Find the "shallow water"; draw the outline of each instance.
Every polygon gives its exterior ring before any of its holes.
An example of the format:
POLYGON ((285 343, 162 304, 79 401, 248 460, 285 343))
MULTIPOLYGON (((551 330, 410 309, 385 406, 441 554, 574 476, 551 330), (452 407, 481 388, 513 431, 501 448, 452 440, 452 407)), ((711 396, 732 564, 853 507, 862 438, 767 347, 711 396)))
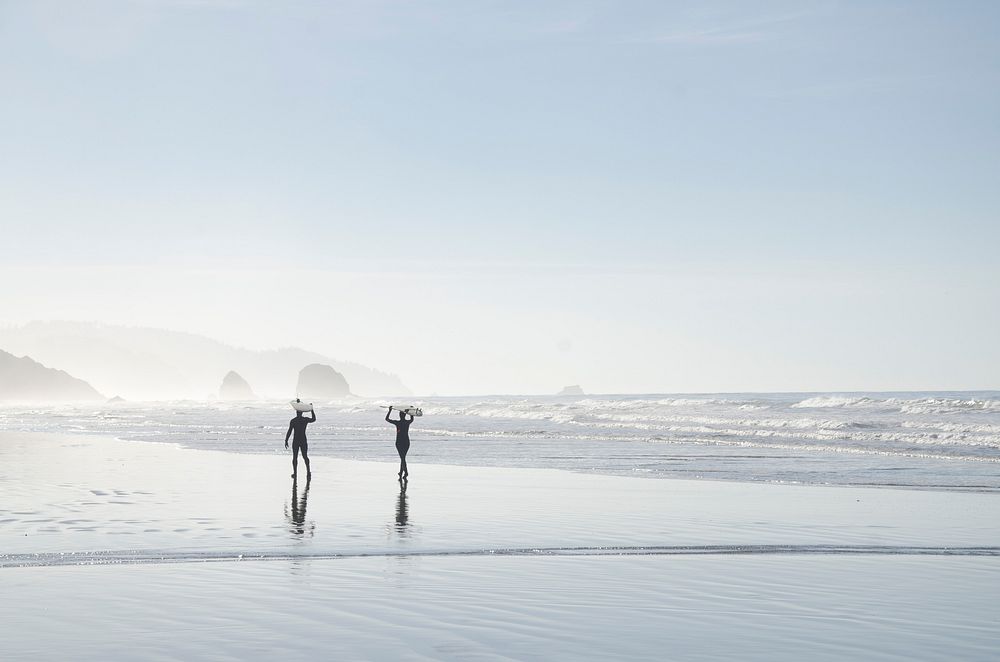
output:
MULTIPOLYGON (((416 399, 426 414, 412 426, 411 460, 418 463, 546 468, 615 475, 841 485, 918 487, 935 489, 1000 490, 1000 395, 995 392, 939 392, 921 393, 658 395, 641 396, 432 398, 416 399)), ((231 403, 174 402, 59 407, 52 410, 12 405, 0 408, 0 430, 98 433, 127 439, 175 442, 194 448, 253 453, 279 453, 291 410, 285 402, 231 403)), ((309 429, 312 455, 361 460, 394 460, 393 429, 383 421, 382 400, 351 400, 316 404, 320 421, 309 429)))
POLYGON ((830 660, 989 659, 1000 644, 1000 563, 1000 495, 994 493, 759 484, 736 482, 634 479, 539 469, 509 469, 413 464, 406 488, 395 480, 395 465, 316 456, 312 481, 291 481, 287 455, 241 454, 84 436, 0 433, 0 622, 0 659, 328 659, 681 659, 830 660))
POLYGON ((994 559, 751 557, 686 557, 668 558, 387 558, 81 568, 19 568, 0 571, 4 597, 0 610, 5 626, 0 655, 5 659, 130 660, 141 659, 284 659, 512 660, 705 659, 776 660, 984 660, 994 658, 1000 639, 998 632, 1000 571, 994 559))
POLYGON ((469 556, 702 555, 800 555, 995 556, 1000 554, 1000 495, 992 493, 886 490, 705 481, 654 481, 547 470, 519 470, 414 464, 407 484, 396 481, 394 464, 313 458, 314 479, 291 481, 288 456, 245 455, 97 437, 0 434, 0 538, 0 567, 90 564, 149 564, 246 559, 469 556))

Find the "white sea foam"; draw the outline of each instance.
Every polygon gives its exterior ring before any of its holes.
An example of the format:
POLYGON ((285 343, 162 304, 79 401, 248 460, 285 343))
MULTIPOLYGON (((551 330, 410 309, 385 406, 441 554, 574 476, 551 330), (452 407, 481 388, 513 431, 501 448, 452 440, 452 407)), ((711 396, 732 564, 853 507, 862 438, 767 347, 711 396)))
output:
MULTIPOLYGON (((578 399, 544 397, 424 398, 417 401, 426 414, 411 427, 414 455, 427 462, 505 466, 539 466, 608 473, 804 482, 925 485, 963 487, 1000 486, 995 464, 1000 455, 1000 398, 993 393, 857 394, 729 394, 721 396, 594 396, 578 399), (761 458, 739 455, 739 448, 761 449, 761 458)), ((255 453, 280 453, 290 411, 285 402, 254 403, 128 403, 98 407, 61 407, 46 412, 35 408, 0 407, 0 430, 97 432, 122 438, 173 442, 195 447, 255 453)), ((351 399, 319 407, 321 421, 309 428, 310 452, 359 459, 391 459, 394 430, 383 422, 384 401, 351 399)))
POLYGON ((1000 411, 1000 398, 963 398, 931 397, 907 399, 898 397, 880 398, 864 396, 825 395, 807 398, 791 405, 792 408, 848 408, 894 410, 904 413, 919 414, 929 413, 936 414, 946 414, 961 411, 1000 411))
POLYGON ((876 407, 886 402, 877 400, 867 397, 825 396, 819 396, 806 399, 791 405, 792 408, 817 408, 850 407, 876 407))

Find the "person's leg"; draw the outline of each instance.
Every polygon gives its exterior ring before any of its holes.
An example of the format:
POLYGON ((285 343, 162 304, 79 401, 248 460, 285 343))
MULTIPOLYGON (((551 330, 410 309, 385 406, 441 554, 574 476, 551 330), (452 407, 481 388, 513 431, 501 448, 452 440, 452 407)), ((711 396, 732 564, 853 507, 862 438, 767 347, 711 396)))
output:
POLYGON ((400 455, 401 455, 401 469, 402 477, 407 479, 408 475, 408 470, 406 460, 406 455, 408 451, 409 447, 409 443, 405 443, 402 448, 400 455))
POLYGON ((292 462, 293 472, 292 476, 294 479, 297 475, 297 463, 299 451, 299 444, 293 442, 293 457, 292 462))
POLYGON ((303 444, 301 448, 302 456, 307 472, 307 480, 311 475, 310 462, 308 456, 308 450, 307 445, 303 444))
POLYGON ((402 444, 397 441, 396 446, 397 452, 400 458, 400 468, 398 476, 401 480, 405 467, 405 453, 402 444))

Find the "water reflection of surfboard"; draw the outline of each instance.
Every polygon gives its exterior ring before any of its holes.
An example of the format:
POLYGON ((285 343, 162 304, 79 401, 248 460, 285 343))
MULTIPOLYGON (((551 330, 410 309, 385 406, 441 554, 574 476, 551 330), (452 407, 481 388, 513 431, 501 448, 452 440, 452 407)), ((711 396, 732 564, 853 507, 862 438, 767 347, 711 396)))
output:
POLYGON ((418 407, 406 406, 401 406, 393 405, 392 407, 394 411, 398 411, 414 417, 422 416, 422 409, 418 407))
POLYGON ((291 405, 296 411, 305 413, 313 411, 313 407, 312 403, 304 403, 297 399, 290 402, 291 405))

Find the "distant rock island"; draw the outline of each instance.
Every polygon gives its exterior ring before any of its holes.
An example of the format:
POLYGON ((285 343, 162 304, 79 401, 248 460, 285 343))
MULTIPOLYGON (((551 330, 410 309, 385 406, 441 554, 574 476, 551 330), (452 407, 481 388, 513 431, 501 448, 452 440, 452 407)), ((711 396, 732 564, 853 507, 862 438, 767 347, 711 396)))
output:
POLYGON ((244 378, 234 371, 229 371, 225 376, 219 390, 219 398, 225 400, 253 400, 258 398, 249 384, 244 378))
POLYGON ((585 394, 581 386, 577 385, 570 385, 565 387, 556 395, 563 396, 581 396, 585 394))
POLYGON ((26 356, 19 358, 0 349, 0 400, 29 401, 81 401, 102 400, 106 399, 88 383, 72 376, 61 370, 49 368, 26 356))
POLYGON ((311 399, 336 398, 351 395, 348 383, 344 376, 335 370, 332 366, 318 363, 308 365, 300 371, 296 391, 300 397, 311 399))
POLYGON ((294 395, 299 371, 310 363, 330 365, 347 380, 354 394, 366 396, 404 396, 412 394, 396 375, 383 372, 352 362, 339 361, 324 355, 293 347, 261 351, 238 348, 198 335, 159 329, 67 321, 36 322, 18 326, 0 327, 0 347, 18 355, 26 355, 47 365, 56 366, 84 379, 101 392, 119 394, 129 400, 205 399, 205 394, 218 392, 220 376, 232 370, 250 383, 258 397, 286 399, 294 395))

